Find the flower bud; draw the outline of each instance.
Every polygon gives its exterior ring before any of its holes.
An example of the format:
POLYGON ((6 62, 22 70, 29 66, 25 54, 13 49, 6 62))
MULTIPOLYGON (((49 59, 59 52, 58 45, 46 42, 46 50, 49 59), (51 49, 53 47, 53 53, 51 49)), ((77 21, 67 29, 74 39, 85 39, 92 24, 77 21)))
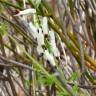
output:
POLYGON ((57 47, 56 46, 55 38, 54 31, 50 30, 52 31, 49 31, 49 36, 50 40, 51 50, 53 54, 55 57, 59 57, 60 55, 60 53, 57 47))
POLYGON ((29 26, 32 31, 31 33, 35 40, 37 37, 37 28, 31 23, 33 22, 29 22, 29 26))
POLYGON ((20 11, 15 15, 13 16, 17 16, 26 15, 35 14, 36 12, 36 10, 31 8, 30 9, 26 9, 22 11, 20 11))
POLYGON ((47 35, 48 35, 48 22, 47 17, 43 17, 42 22, 42 27, 44 36, 47 35))
POLYGON ((50 63, 51 64, 53 65, 51 66, 56 66, 54 58, 52 54, 50 54, 48 50, 45 50, 44 55, 44 59, 49 61, 50 63))
POLYGON ((39 46, 45 45, 44 44, 44 36, 42 32, 42 30, 43 29, 39 28, 37 36, 37 42, 39 46))
POLYGON ((42 47, 41 46, 37 46, 37 52, 39 56, 44 53, 44 51, 42 47))

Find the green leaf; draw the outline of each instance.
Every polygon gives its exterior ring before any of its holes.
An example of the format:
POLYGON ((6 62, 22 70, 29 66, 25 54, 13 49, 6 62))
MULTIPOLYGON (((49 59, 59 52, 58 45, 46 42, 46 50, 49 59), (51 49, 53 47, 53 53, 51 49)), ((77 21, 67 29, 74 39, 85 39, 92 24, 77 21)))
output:
POLYGON ((72 82, 73 81, 76 81, 78 79, 79 75, 77 72, 74 72, 71 77, 72 82))
POLYGON ((0 34, 3 35, 8 33, 8 23, 6 22, 2 22, 4 23, 0 23, 0 34))
MULTIPOLYGON (((31 0, 32 5, 34 5, 35 8, 38 8, 41 3, 41 0, 31 0)), ((29 1, 30 1, 30 0, 29 0, 29 1)))
POLYGON ((64 92, 59 92, 58 91, 57 96, 70 96, 70 95, 65 89, 64 92))
POLYGON ((34 23, 36 27, 40 27, 41 25, 40 26, 41 23, 39 17, 39 15, 35 14, 34 17, 34 23))
POLYGON ((45 44, 50 54, 51 52, 52 54, 52 47, 48 40, 49 39, 45 39, 45 44))
POLYGON ((40 75, 42 76, 39 76, 39 81, 40 83, 45 85, 46 86, 54 84, 54 78, 53 80, 54 76, 52 75, 51 75, 47 77, 43 76, 45 75, 40 75))
POLYGON ((78 92, 78 88, 79 90, 77 83, 75 83, 74 87, 73 85, 73 90, 76 95, 78 92))
POLYGON ((70 12, 73 18, 74 18, 74 1, 73 0, 69 0, 70 12))
POLYGON ((26 88, 29 88, 27 87, 31 85, 31 82, 28 80, 24 80, 24 85, 25 83, 26 88))

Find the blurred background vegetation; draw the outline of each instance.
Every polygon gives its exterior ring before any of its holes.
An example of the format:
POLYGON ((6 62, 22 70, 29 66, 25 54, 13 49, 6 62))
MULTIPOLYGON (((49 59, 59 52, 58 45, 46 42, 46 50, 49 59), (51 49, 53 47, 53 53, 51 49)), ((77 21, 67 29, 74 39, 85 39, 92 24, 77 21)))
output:
POLYGON ((0 96, 95 96, 96 94, 96 0, 0 0, 0 96), (34 38, 34 29, 39 35, 39 29, 44 31, 40 36, 41 37, 34 38), (28 9, 32 9, 36 10, 36 13, 29 14, 27 10, 27 14, 22 12, 28 9), (43 17, 47 18, 47 21, 42 21, 43 17), (29 26, 30 21, 35 27, 29 26), (44 44, 40 46, 40 42, 44 42, 44 44), (43 50, 42 54, 37 54, 43 50), (22 15, 18 15, 21 11, 22 15), (44 26, 45 30, 42 30, 44 26))

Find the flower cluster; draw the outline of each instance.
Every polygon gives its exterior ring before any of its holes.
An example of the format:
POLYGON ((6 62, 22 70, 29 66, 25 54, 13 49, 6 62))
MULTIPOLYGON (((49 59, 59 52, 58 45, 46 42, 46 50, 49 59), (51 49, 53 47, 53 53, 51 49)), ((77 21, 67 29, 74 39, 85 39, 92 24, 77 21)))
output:
MULTIPOLYGON (((40 15, 40 17, 36 14, 36 10, 31 8, 29 9, 28 9, 18 12, 15 16, 21 17, 22 15, 23 17, 26 16, 32 15, 33 19, 33 21, 27 22, 27 24, 31 31, 31 34, 34 39, 34 41, 35 39, 37 43, 37 47, 36 49, 39 56, 43 56, 46 61, 50 61, 49 62, 52 66, 56 66, 55 59, 55 58, 59 58, 60 57, 60 53, 57 46, 56 45, 55 36, 55 32, 51 29, 50 29, 48 25, 48 21, 47 17, 41 17, 40 15), (47 42, 49 45, 49 47, 46 43, 47 40, 47 42)), ((23 21, 25 20, 24 18, 23 21)))

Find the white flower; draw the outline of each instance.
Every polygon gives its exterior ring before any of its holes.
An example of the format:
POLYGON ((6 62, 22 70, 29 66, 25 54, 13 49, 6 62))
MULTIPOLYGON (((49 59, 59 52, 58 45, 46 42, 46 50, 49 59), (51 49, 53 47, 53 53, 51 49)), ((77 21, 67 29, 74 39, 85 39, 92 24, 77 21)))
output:
POLYGON ((60 57, 60 53, 57 47, 55 49, 53 46, 53 55, 56 57, 60 57))
POLYGON ((43 17, 42 21, 42 25, 43 33, 44 35, 48 35, 48 22, 47 17, 43 17))
POLYGON ((37 46, 37 51, 38 55, 42 55, 40 54, 44 53, 44 51, 42 47, 41 46, 37 46))
POLYGON ((29 26, 32 31, 31 33, 35 40, 37 37, 37 29, 33 24, 32 22, 29 22, 29 26))
POLYGON ((15 15, 13 16, 17 16, 26 15, 35 14, 36 13, 36 9, 30 8, 31 9, 26 9, 22 11, 20 11, 15 15))
POLYGON ((49 32, 49 36, 50 40, 51 50, 53 54, 55 57, 59 57, 60 55, 60 53, 57 47, 56 48, 55 35, 53 30, 52 30, 50 31, 49 32))
POLYGON ((50 30, 49 33, 49 37, 51 42, 56 45, 55 42, 55 35, 53 30, 50 30))
POLYGON ((44 55, 44 59, 49 61, 52 66, 56 66, 56 64, 54 58, 52 54, 50 54, 48 50, 45 50, 44 55))
POLYGON ((39 46, 45 45, 44 44, 44 36, 41 28, 38 29, 37 38, 37 42, 39 46))

